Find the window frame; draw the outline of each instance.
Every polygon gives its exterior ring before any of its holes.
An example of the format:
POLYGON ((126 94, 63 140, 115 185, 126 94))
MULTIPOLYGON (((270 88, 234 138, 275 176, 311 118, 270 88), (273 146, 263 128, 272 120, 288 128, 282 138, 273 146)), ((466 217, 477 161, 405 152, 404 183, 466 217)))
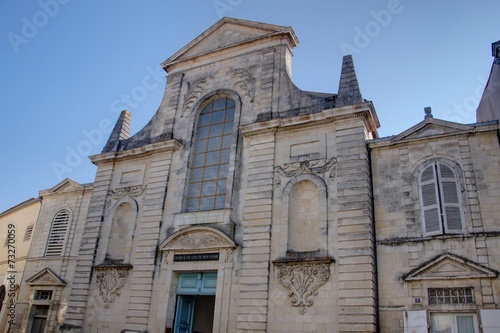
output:
MULTIPOLYGON (((230 207, 230 203, 232 196, 232 191, 236 156, 237 150, 238 130, 239 118, 241 107, 240 100, 238 96, 229 92, 218 92, 206 98, 195 108, 197 111, 194 117, 192 132, 191 137, 192 137, 188 162, 182 208, 182 213, 200 213, 226 209, 230 207), (227 147, 221 147, 220 152, 225 149, 229 149, 229 159, 226 165, 228 169, 226 178, 225 195, 223 205, 219 208, 216 203, 213 208, 203 209, 200 201, 203 195, 200 188, 200 196, 189 196, 190 187, 192 183, 192 174, 195 155, 195 146, 198 140, 200 116, 207 106, 211 105, 215 100, 226 98, 226 107, 222 110, 232 109, 227 106, 228 99, 234 103, 234 112, 232 120, 232 132, 225 135, 230 137, 231 141, 227 147), (197 209, 190 209, 188 200, 199 198, 197 209)), ((200 169, 204 170, 207 166, 206 162, 200 169)), ((223 128, 221 137, 223 140, 224 134, 224 130, 223 128)), ((205 154, 211 150, 206 149, 205 154)), ((220 163, 216 166, 224 165, 220 163)), ((223 179, 217 178, 216 181, 223 179)), ((204 182, 200 182, 201 186, 204 182)), ((222 124, 227 123, 222 121, 222 124)))
POLYGON ((469 316, 472 317, 473 323, 474 333, 479 333, 478 316, 477 312, 457 312, 437 311, 431 311, 429 315, 429 324, 431 333, 435 332, 433 325, 433 319, 439 316, 452 316, 452 333, 459 333, 458 327, 458 323, 457 318, 469 316))
POLYGON ((476 305, 475 298, 475 293, 473 287, 454 287, 450 288, 446 287, 447 288, 428 288, 427 292, 429 305, 459 305, 457 304, 476 305))
MULTIPOLYGON (((61 208, 63 209, 59 209, 52 219, 50 229, 48 234, 47 241, 44 253, 44 257, 58 257, 63 256, 65 251, 68 234, 70 228, 70 224, 72 220, 72 213, 70 209, 66 208, 61 208), (60 214, 64 213, 62 212, 67 212, 67 218, 63 222, 65 222, 65 228, 64 233, 58 231, 54 228, 56 220, 60 214), (61 244, 60 249, 58 253, 53 250, 51 242, 55 242, 58 235, 61 240, 61 244), (50 251, 54 251, 54 253, 50 253, 50 251)), ((62 222, 57 221, 58 223, 62 222)))
POLYGON ((417 175, 419 204, 420 210, 422 229, 424 236, 430 236, 448 234, 461 234, 465 232, 465 219, 462 201, 461 180, 454 166, 439 160, 434 160, 422 166, 417 175), (452 222, 447 215, 450 208, 457 208, 460 221, 460 228, 451 229, 452 222), (429 227, 433 222, 426 219, 426 212, 437 209, 438 225, 438 229, 434 230, 428 231, 429 227), (432 184, 433 196, 436 199, 434 204, 425 204, 429 198, 429 193, 423 193, 426 185, 428 190, 432 184), (423 174, 432 167, 432 179, 423 180, 423 174), (447 202, 447 194, 454 192, 456 196, 456 202, 447 202), (453 173, 453 177, 442 176, 444 167, 453 173), (454 183, 454 187, 443 187, 444 182, 448 184, 454 183))

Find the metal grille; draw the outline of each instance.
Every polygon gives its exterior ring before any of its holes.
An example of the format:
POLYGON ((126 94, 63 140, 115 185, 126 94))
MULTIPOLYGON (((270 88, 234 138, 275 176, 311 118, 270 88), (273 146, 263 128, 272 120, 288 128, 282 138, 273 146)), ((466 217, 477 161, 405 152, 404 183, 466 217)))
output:
POLYGON ((434 289, 428 289, 429 297, 429 304, 475 304, 473 292, 473 288, 438 288, 434 289))
POLYGON ((52 293, 54 293, 50 290, 38 290, 35 292, 34 299, 37 300, 51 300, 52 298, 52 293))
POLYGON ((49 237, 45 255, 48 256, 60 256, 62 253, 67 232, 70 215, 67 210, 60 210, 56 215, 53 221, 49 237))
POLYGON ((235 104, 233 100, 223 97, 212 101, 203 109, 198 118, 192 155, 186 199, 186 210, 189 212, 200 211, 224 208, 225 204, 228 172, 229 170, 229 159, 231 151, 235 104))

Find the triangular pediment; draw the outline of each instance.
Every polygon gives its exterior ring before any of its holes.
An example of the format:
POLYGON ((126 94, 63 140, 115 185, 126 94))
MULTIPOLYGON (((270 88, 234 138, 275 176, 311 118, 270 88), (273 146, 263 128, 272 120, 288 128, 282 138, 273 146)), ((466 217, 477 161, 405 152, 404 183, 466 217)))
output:
POLYGON ((403 276, 404 281, 438 280, 491 278, 495 278, 498 274, 498 272, 484 266, 468 259, 449 253, 445 253, 426 262, 403 276))
POLYGON ((395 142, 406 140, 419 139, 421 138, 438 136, 450 134, 455 134, 461 132, 471 131, 474 130, 474 126, 461 124, 433 118, 428 118, 403 132, 391 139, 395 142))
POLYGON ((62 181, 53 187, 47 190, 42 191, 40 192, 43 196, 43 194, 47 194, 65 192, 80 190, 81 190, 85 187, 69 178, 67 178, 62 181))
POLYGON ((222 232, 216 229, 208 227, 191 227, 181 230, 168 237, 160 246, 160 251, 172 251, 177 252, 190 251, 201 251, 227 249, 233 249, 237 247, 237 244, 230 238, 222 232))
POLYGON ((49 268, 45 268, 40 271, 31 277, 26 280, 27 283, 32 286, 65 286, 66 282, 49 268))
POLYGON ((219 21, 161 64, 165 68, 172 63, 190 59, 203 55, 255 41, 277 34, 284 34, 288 36, 292 47, 297 45, 298 41, 292 28, 244 20, 225 17, 219 21))

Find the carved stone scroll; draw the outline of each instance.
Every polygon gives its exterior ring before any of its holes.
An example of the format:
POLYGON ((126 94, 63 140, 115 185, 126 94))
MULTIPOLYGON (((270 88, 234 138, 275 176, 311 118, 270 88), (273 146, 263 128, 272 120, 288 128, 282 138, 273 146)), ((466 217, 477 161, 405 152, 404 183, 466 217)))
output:
POLYGON ((184 111, 182 115, 183 116, 191 111, 194 105, 199 99, 204 91, 205 87, 212 77, 206 76, 198 79, 190 86, 189 90, 185 96, 184 103, 184 111))
POLYGON ((108 211, 111 209, 113 202, 121 199, 125 197, 125 196, 138 197, 143 194, 147 187, 147 185, 137 185, 133 186, 129 186, 125 187, 117 188, 113 190, 108 190, 108 194, 107 199, 105 203, 105 210, 108 211))
MULTIPOLYGON (((250 71, 245 69, 234 69, 230 71, 232 79, 236 81, 234 85, 235 88, 241 90, 248 99, 253 103, 255 92, 255 79, 252 75, 250 71)), ((254 70, 253 66, 250 70, 254 70)))
POLYGON ((291 300, 292 306, 299 308, 299 313, 304 314, 308 307, 312 307, 314 303, 313 297, 318 294, 317 290, 329 280, 330 274, 329 266, 332 260, 328 258, 323 260, 291 261, 284 260, 274 262, 278 269, 278 279, 283 286, 288 289, 288 296, 291 300))
POLYGON ((129 275, 129 272, 132 267, 131 265, 110 265, 106 266, 102 265, 103 266, 96 266, 96 282, 99 292, 99 294, 104 304, 104 308, 109 308, 110 304, 114 302, 116 297, 120 295, 120 290, 125 284, 129 275))
POLYGON ((281 177, 291 178, 296 177, 303 174, 319 174, 328 172, 328 177, 332 180, 335 176, 337 159, 334 157, 329 159, 324 159, 309 161, 304 161, 286 164, 282 167, 283 166, 277 166, 274 168, 275 172, 275 177, 274 184, 277 189, 281 184, 281 177))
POLYGON ((128 195, 132 196, 133 197, 137 197, 141 195, 144 191, 146 189, 147 185, 135 185, 137 186, 132 186, 117 188, 114 190, 109 190, 108 193, 109 196, 116 200, 120 199, 128 195))

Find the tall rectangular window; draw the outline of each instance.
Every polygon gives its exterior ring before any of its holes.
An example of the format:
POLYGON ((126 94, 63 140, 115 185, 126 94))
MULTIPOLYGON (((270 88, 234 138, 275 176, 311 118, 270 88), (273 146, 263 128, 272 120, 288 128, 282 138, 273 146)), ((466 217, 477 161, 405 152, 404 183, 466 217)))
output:
POLYGON ((195 131, 193 148, 190 165, 190 170, 187 189, 186 200, 186 212, 192 212, 219 209, 225 208, 227 185, 227 179, 229 172, 229 165, 231 150, 234 121, 235 107, 234 101, 226 97, 222 97, 213 100, 207 105, 203 109, 199 115, 195 131))
POLYGON ((445 164, 438 162, 434 162, 428 166, 421 172, 419 180, 420 194, 420 202, 422 209, 422 214, 424 233, 428 235, 447 233, 462 233, 464 228, 459 194, 458 179, 452 168, 445 164))

